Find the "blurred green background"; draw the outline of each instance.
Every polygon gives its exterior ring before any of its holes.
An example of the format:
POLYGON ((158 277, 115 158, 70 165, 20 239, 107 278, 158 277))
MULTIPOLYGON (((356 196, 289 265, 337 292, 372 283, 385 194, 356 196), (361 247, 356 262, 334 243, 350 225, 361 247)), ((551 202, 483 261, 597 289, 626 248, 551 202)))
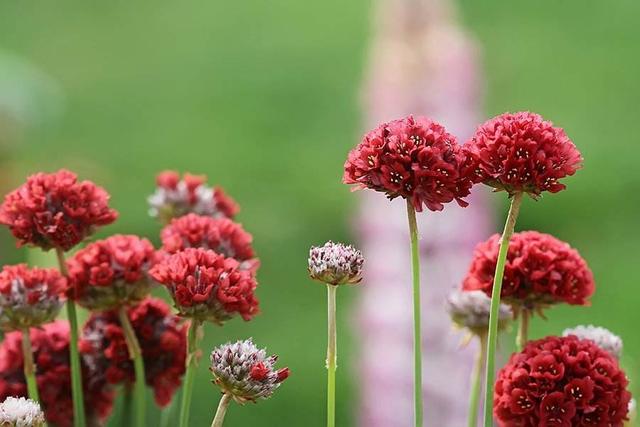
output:
MULTIPOLYGON (((222 185, 243 206, 239 219, 253 234, 261 262, 259 295, 263 313, 249 324, 236 319, 221 328, 207 327, 203 350, 228 340, 247 337, 277 353, 294 374, 271 400, 247 407, 231 407, 225 425, 323 426, 325 402, 325 289, 306 278, 306 259, 309 246, 330 239, 352 239, 348 228, 355 201, 340 181, 345 154, 362 133, 359 97, 371 34, 371 2, 363 1, 250 0, 242 2, 149 2, 145 3, 3 2, 0 6, 0 49, 30 62, 57 82, 63 95, 64 113, 46 125, 26 127, 2 147, 2 188, 5 192, 19 184, 29 172, 67 167, 107 188, 121 217, 117 223, 100 231, 101 236, 116 232, 137 233, 158 241, 159 226, 147 216, 146 196, 153 190, 155 173, 166 168, 208 174, 210 182, 222 185)), ((640 238, 637 209, 640 201, 637 133, 640 65, 638 21, 640 2, 629 0, 609 2, 557 0, 503 2, 462 0, 461 19, 481 45, 487 85, 486 117, 508 110, 531 109, 563 126, 585 155, 585 168, 567 182, 568 191, 525 203, 519 229, 537 228, 571 242, 590 262, 599 284, 592 308, 554 308, 548 322, 534 322, 533 335, 558 333, 561 328, 584 322, 603 324, 624 337, 628 370, 638 370, 640 312, 636 268, 640 238)), ((197 377, 192 425, 209 425, 219 395, 211 385, 205 357, 197 377)), ((338 425, 354 425, 357 389, 349 367, 358 363, 345 356, 339 371, 338 425)), ((347 356, 351 341, 349 302, 358 296, 356 288, 341 292, 341 353, 347 356)), ((3 264, 24 259, 25 250, 15 250, 6 230, 1 231, 3 264)))

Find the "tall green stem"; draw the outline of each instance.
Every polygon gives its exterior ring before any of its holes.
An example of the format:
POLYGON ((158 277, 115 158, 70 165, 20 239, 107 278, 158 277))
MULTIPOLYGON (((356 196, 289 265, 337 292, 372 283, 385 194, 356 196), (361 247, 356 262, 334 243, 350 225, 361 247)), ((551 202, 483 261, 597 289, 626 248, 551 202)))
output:
MULTIPOLYGON (((79 352, 78 349, 78 324, 75 303, 71 298, 66 301, 67 315, 70 327, 70 361, 71 369, 72 391, 74 422, 74 427, 85 427, 86 423, 83 392, 82 377, 79 352)), ((63 276, 68 277, 68 273, 65 262, 64 253, 61 248, 55 248, 60 270, 63 276)))
POLYGON ((493 423, 493 397, 495 373, 495 356, 497 343, 499 312, 501 293, 504 271, 510 239, 513 234, 520 207, 524 193, 520 192, 513 195, 511 202, 509 211, 500 242, 497 262, 495 271, 492 291, 489 326, 487 346, 487 363, 485 375, 484 424, 485 427, 492 427, 493 423))
POLYGON ((180 414, 180 418, 179 427, 189 427, 189 412, 193 386, 196 371, 198 362, 198 348, 199 332, 202 325, 201 321, 194 319, 189 327, 188 336, 188 343, 186 363, 186 369, 180 414))
POLYGON ((36 372, 36 368, 34 363, 30 337, 30 331, 28 327, 22 330, 22 349, 24 364, 24 373, 27 384, 28 395, 30 399, 39 402, 39 397, 37 383, 35 374, 36 372))
POLYGON ((327 378, 327 427, 335 427, 335 389, 337 361, 337 337, 336 314, 336 300, 337 286, 329 284, 327 284, 328 298, 328 336, 327 349, 326 366, 328 371, 327 378))
POLYGON ((422 355, 421 314, 420 289, 420 264, 418 242, 418 236, 415 209, 409 200, 407 200, 407 212, 409 225, 412 266, 413 300, 414 336, 414 415, 416 427, 422 427, 423 423, 422 375, 422 355))
POLYGON ((212 422, 211 427, 222 427, 226 413, 228 407, 231 402, 231 397, 228 393, 224 393, 220 401, 214 418, 212 422))
POLYGON ((528 332, 530 316, 530 311, 527 309, 523 309, 521 312, 521 317, 519 325, 518 332, 516 339, 516 345, 518 351, 522 351, 528 340, 528 332))
POLYGON ((118 311, 119 320, 124 332, 125 339, 129 352, 129 356, 133 361, 135 373, 134 396, 134 405, 136 409, 135 418, 135 425, 139 427, 145 427, 145 412, 146 408, 145 399, 145 376, 144 363, 140 346, 134 330, 128 317, 126 307, 122 306, 118 311))
POLYGON ((478 420, 478 407, 481 388, 482 368, 484 366, 486 355, 486 333, 482 333, 478 335, 479 341, 479 348, 476 356, 472 373, 472 381, 468 415, 468 427, 476 427, 478 420))

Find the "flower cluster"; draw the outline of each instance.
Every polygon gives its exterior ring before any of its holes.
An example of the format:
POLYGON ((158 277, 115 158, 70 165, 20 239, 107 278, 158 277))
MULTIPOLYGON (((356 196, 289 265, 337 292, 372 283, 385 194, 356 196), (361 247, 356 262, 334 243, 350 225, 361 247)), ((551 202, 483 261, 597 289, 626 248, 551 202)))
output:
POLYGON ((42 324, 53 320, 58 313, 63 303, 61 296, 66 287, 66 281, 57 270, 36 268, 30 269, 24 264, 12 266, 4 266, 0 274, 0 330, 18 330, 42 324))
MULTIPOLYGON (((457 290, 449 294, 447 301, 447 309, 453 321, 458 327, 467 329, 475 334, 486 333, 489 322, 491 300, 483 291, 463 291, 457 290)), ((500 304, 498 315, 499 329, 504 329, 513 318, 513 313, 511 308, 504 304, 500 304)))
POLYGON ((540 115, 528 112, 506 113, 489 120, 478 128, 471 140, 463 146, 470 162, 474 165, 476 176, 475 181, 481 181, 497 189, 505 190, 511 194, 518 192, 525 192, 535 196, 544 191, 554 193, 562 190, 566 187, 558 181, 563 178, 572 175, 580 168, 582 160, 581 154, 562 129, 553 126, 551 122, 545 121, 540 115))
POLYGON ((528 343, 522 352, 512 355, 506 366, 499 372, 494 395, 495 414, 501 427, 576 426, 604 426, 621 427, 627 416, 631 394, 626 390, 628 383, 624 373, 619 367, 615 358, 589 340, 582 340, 575 336, 562 337, 549 337, 528 343))
POLYGON ((356 189, 367 188, 386 193, 389 198, 403 197, 411 202, 417 211, 422 211, 424 206, 433 211, 441 211, 446 203, 456 200, 461 206, 467 206, 463 198, 469 194, 474 179, 473 168, 468 167, 465 155, 457 143, 455 137, 447 132, 444 127, 428 118, 411 116, 382 124, 365 135, 361 143, 349 153, 344 169, 343 183, 356 185, 356 189))
POLYGON ((364 259, 361 252, 350 245, 346 245, 329 241, 323 246, 311 248, 308 261, 308 270, 311 278, 327 284, 335 285, 346 284, 358 284, 362 279, 362 270, 364 259))
POLYGON ((109 196, 105 190, 89 181, 78 182, 75 174, 66 170, 61 170, 50 174, 40 173, 30 176, 24 184, 6 196, 0 208, 0 223, 8 226, 20 245, 28 244, 38 246, 44 249, 58 248, 67 251, 93 233, 95 227, 112 223, 117 217, 117 212, 108 207, 109 196))
MULTIPOLYGON (((156 402, 161 406, 166 406, 171 400, 174 393, 181 386, 181 379, 185 370, 187 325, 177 316, 172 315, 168 306, 161 300, 154 298, 146 298, 138 305, 128 310, 128 315, 139 342, 144 362, 146 384, 153 388, 156 402)), ((93 370, 104 374, 106 382, 113 385, 123 383, 128 386, 136 380, 132 361, 130 360, 124 334, 115 312, 92 313, 83 330, 79 346, 85 361, 93 370)))
POLYGON ((241 267, 247 269, 255 271, 259 265, 252 246, 252 236, 243 229, 241 225, 227 218, 215 218, 193 214, 188 214, 174 220, 161 231, 162 249, 169 254, 174 254, 189 247, 209 249, 225 256, 233 258, 241 262, 241 267))
POLYGON ((617 359, 621 359, 623 344, 622 339, 607 329, 602 327, 598 327, 591 325, 581 325, 574 328, 565 329, 562 335, 565 336, 574 335, 581 339, 587 339, 593 341, 596 345, 610 354, 617 359))
POLYGON ((212 188, 206 184, 206 177, 193 175, 187 173, 181 178, 178 172, 172 171, 164 171, 157 176, 156 181, 157 187, 155 191, 148 199, 150 207, 149 213, 152 217, 161 219, 166 224, 173 218, 179 217, 191 212, 196 214, 214 217, 225 217, 232 218, 238 213, 239 208, 235 201, 227 195, 220 187, 212 188))
POLYGON ((211 364, 210 369, 214 377, 214 381, 221 389, 223 393, 227 393, 237 402, 242 404, 268 398, 290 374, 288 367, 277 370, 274 367, 278 356, 267 356, 266 351, 255 346, 251 339, 225 344, 213 350, 210 356, 211 364))
MULTIPOLYGON (((527 309, 538 308, 551 304, 562 302, 574 305, 588 305, 588 299, 593 294, 595 287, 593 275, 586 262, 574 248, 552 236, 534 231, 528 231, 513 234, 509 247, 501 295, 504 300, 515 306, 521 306, 527 309)), ((463 283, 463 290, 481 290, 490 296, 492 291, 494 273, 496 267, 500 236, 496 234, 476 247, 470 269, 463 283)))
POLYGON ((5 427, 45 427, 45 417, 38 403, 26 398, 22 397, 17 398, 13 397, 7 397, 0 405, 0 426, 5 427))
POLYGON ((151 284, 148 272, 155 260, 155 251, 152 244, 148 240, 132 235, 115 235, 103 240, 97 241, 80 250, 67 262, 70 286, 68 293, 69 298, 76 300, 80 305, 93 310, 105 310, 139 301, 148 294, 151 284))
POLYGON ((153 267, 150 273, 153 278, 167 287, 174 300, 175 304, 181 315, 199 320, 208 320, 220 324, 238 314, 245 320, 251 319, 258 311, 258 301, 254 295, 254 291, 257 285, 254 275, 249 271, 240 268, 240 263, 235 259, 226 257, 213 251, 200 248, 189 248, 167 257, 153 267))
MULTIPOLYGON (((36 379, 40 393, 40 400, 47 420, 50 426, 69 427, 73 424, 73 407, 71 391, 71 380, 69 360, 69 328, 66 322, 59 321, 43 325, 43 328, 32 328, 30 334, 36 367, 36 379)), ((22 332, 9 332, 0 345, 0 400, 13 396, 27 396, 27 390, 23 372, 23 355, 21 346, 22 332)), ((100 377, 99 372, 92 371, 88 365, 83 364, 84 395, 88 418, 95 421, 104 420, 111 412, 114 398, 112 391, 100 377)))

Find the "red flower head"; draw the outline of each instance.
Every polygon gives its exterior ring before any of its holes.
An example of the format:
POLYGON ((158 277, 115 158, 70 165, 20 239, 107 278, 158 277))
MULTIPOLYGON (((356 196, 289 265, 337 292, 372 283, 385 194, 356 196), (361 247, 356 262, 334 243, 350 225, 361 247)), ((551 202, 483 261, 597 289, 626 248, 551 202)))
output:
POLYGON ((223 217, 232 218, 238 213, 239 208, 235 201, 231 198, 219 187, 211 188, 206 183, 206 176, 202 175, 198 176, 187 173, 181 178, 177 171, 163 171, 156 177, 157 189, 148 199, 150 207, 150 215, 168 223, 173 218, 179 217, 191 212, 196 214, 218 218, 223 217))
POLYGON ((30 269, 24 264, 12 266, 4 266, 0 274, 0 330, 18 330, 28 327, 38 326, 51 321, 56 317, 63 303, 61 297, 62 292, 66 287, 66 281, 57 270, 36 268, 30 269))
MULTIPOLYGON (((71 371, 69 363, 69 326, 63 320, 45 325, 41 328, 32 328, 30 334, 36 367, 36 379, 40 395, 40 400, 49 426, 68 427, 73 426, 73 406, 71 390, 71 371)), ((23 373, 23 355, 21 347, 22 332, 9 332, 0 345, 0 401, 9 396, 27 396, 27 388, 23 373)), ((86 413, 90 425, 94 425, 99 420, 105 420, 112 411, 114 396, 112 389, 101 378, 101 374, 95 371, 91 365, 82 360, 83 385, 86 413)))
MULTIPOLYGON (((534 231, 514 233, 510 242, 505 269, 503 286, 501 296, 507 302, 515 306, 527 309, 542 308, 546 305, 563 302, 573 305, 589 305, 588 299, 594 293, 595 287, 593 275, 586 262, 574 248, 552 236, 534 231)), ((470 269, 463 283, 464 290, 481 290, 491 297, 500 236, 496 234, 476 247, 470 269)))
POLYGON ((174 300, 176 307, 183 316, 201 320, 208 320, 220 324, 238 314, 245 320, 250 320, 258 311, 258 301, 254 294, 257 284, 253 274, 249 271, 241 269, 238 261, 232 258, 228 258, 211 250, 199 248, 188 248, 183 251, 167 257, 152 268, 150 273, 153 278, 167 287, 174 300))
POLYGON ((110 224, 116 220, 118 212, 108 207, 109 195, 104 189, 89 181, 78 182, 75 174, 66 170, 61 170, 53 174, 38 173, 29 177, 24 184, 6 196, 0 208, 0 223, 7 225, 18 240, 18 245, 34 245, 45 249, 58 248, 67 251, 92 234, 97 226, 110 224))
POLYGON ((525 192, 535 196, 544 191, 555 193, 564 189, 564 185, 558 182, 562 178, 573 175, 581 166, 582 158, 580 153, 562 129, 553 126, 551 122, 545 121, 540 115, 528 112, 506 113, 489 120, 480 126, 470 141, 462 147, 468 155, 476 174, 476 181, 481 182, 500 190, 505 190, 511 194, 518 192, 525 192))
POLYGON ((70 282, 69 297, 77 301, 80 305, 93 310, 104 310, 111 309, 124 305, 138 302, 148 294, 151 286, 151 282, 148 272, 155 259, 155 252, 153 246, 148 240, 132 235, 115 235, 106 239, 94 242, 78 252, 67 261, 70 282))
MULTIPOLYGON (((177 316, 172 315, 168 306, 161 300, 154 298, 146 298, 138 305, 129 309, 128 315, 140 344, 145 366, 145 377, 147 385, 153 388, 156 402, 163 407, 170 403, 172 397, 181 384, 181 379, 185 371, 186 346, 186 335, 187 325, 177 316)), ((130 387, 135 381, 135 374, 133 365, 130 359, 125 338, 116 313, 111 312, 93 313, 85 325, 79 347, 83 357, 105 375, 106 382, 113 385, 124 383, 130 387)))
POLYGON ((170 224, 162 230, 161 235, 163 250, 169 254, 174 254, 188 247, 210 249, 227 257, 234 258, 241 262, 241 267, 255 271, 259 265, 259 261, 255 256, 252 246, 252 236, 248 233, 238 224, 227 218, 214 218, 192 214, 188 214, 179 218, 173 219, 170 224))
POLYGON ((574 335, 566 337, 549 337, 528 343, 522 352, 513 354, 507 364, 498 374, 494 395, 494 412, 500 427, 545 427, 599 426, 622 427, 627 417, 628 407, 631 396, 626 389, 628 382, 624 373, 619 367, 615 358, 589 340, 581 340, 574 335))
POLYGON ((428 118, 408 116, 409 117, 382 124, 365 135, 361 143, 350 152, 344 167, 343 183, 348 184, 357 184, 356 189, 368 188, 386 193, 390 199, 400 196, 411 201, 416 211, 422 211, 424 206, 433 211, 443 210, 443 204, 456 200, 462 207, 468 204, 461 199, 469 194, 472 183, 472 169, 464 167, 465 158, 453 135, 449 134, 444 127, 428 118))

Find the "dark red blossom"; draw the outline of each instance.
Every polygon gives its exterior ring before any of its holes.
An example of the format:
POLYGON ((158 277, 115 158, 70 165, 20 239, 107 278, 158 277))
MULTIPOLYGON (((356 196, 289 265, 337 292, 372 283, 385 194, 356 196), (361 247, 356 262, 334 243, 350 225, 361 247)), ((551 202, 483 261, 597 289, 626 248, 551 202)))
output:
POLYGON ((489 120, 479 127, 471 140, 463 146, 463 151, 468 155, 469 167, 475 169, 476 182, 481 182, 498 189, 505 190, 511 194, 518 192, 524 192, 537 195, 544 191, 554 193, 562 190, 566 187, 558 181, 564 177, 573 175, 581 166, 582 158, 580 153, 562 129, 543 119, 540 115, 528 112, 506 113, 489 120))
POLYGON ((210 250, 199 248, 188 248, 183 251, 170 255, 154 266, 150 272, 151 276, 160 283, 165 285, 173 297, 176 307, 183 316, 190 317, 200 320, 209 320, 219 324, 238 314, 245 320, 250 320, 258 311, 258 301, 253 293, 257 285, 254 275, 249 271, 241 269, 238 261, 210 250))
POLYGON ((464 167, 465 157, 454 136, 448 133, 444 127, 428 118, 408 116, 408 117, 382 124, 365 135, 361 143, 349 153, 344 169, 343 183, 348 184, 356 184, 356 189, 368 188, 386 193, 390 199, 401 197, 410 200, 417 211, 422 211, 424 206, 433 211, 443 210, 443 204, 456 200, 462 207, 468 204, 462 199, 469 194, 472 185, 473 169, 464 167))
MULTIPOLYGON (((45 324, 42 328, 31 328, 30 333, 36 369, 36 379, 39 391, 41 404, 49 426, 68 427, 73 426, 73 406, 71 390, 71 370, 69 362, 69 328, 67 323, 63 321, 45 324)), ((27 396, 27 388, 23 373, 23 355, 21 346, 22 332, 9 332, 0 345, 0 401, 9 396, 27 396)), ((98 420, 105 420, 112 411, 114 396, 113 391, 103 380, 103 375, 93 369, 83 358, 82 363, 83 390, 86 413, 89 425, 95 425, 98 420)))
POLYGON ((96 227, 109 224, 116 220, 118 212, 108 207, 109 195, 104 189, 89 181, 78 182, 75 173, 62 169, 55 173, 48 174, 38 173, 27 178, 27 182, 6 196, 0 208, 0 223, 8 226, 18 241, 18 246, 28 244, 38 246, 44 249, 59 248, 67 251, 92 234, 96 227))
POLYGON ((133 235, 115 235, 106 239, 94 242, 78 252, 67 261, 70 285, 68 293, 69 297, 75 300, 81 305, 90 309, 112 309, 121 305, 138 302, 148 294, 151 284, 148 272, 155 260, 155 252, 152 244, 146 239, 133 235))
MULTIPOLYGON (((593 275, 586 262, 577 251, 564 242, 550 235, 532 231, 514 233, 510 242, 506 263, 501 297, 511 304, 520 305, 527 309, 562 302, 574 305, 589 305, 588 300, 594 292, 595 287, 593 275)), ((496 267, 500 236, 496 234, 476 247, 471 265, 463 284, 464 290, 482 290, 490 297, 493 287, 493 279, 496 267)))
POLYGON ((589 340, 582 340, 573 335, 565 337, 549 337, 528 343, 522 352, 513 354, 507 364, 499 371, 494 394, 494 411, 500 427, 520 427, 559 426, 566 427, 579 426, 622 427, 627 417, 628 407, 631 396, 627 390, 628 382, 624 373, 620 368, 615 358, 589 340))
MULTIPOLYGON (((128 315, 141 347, 145 369, 145 377, 147 385, 153 388, 156 402, 161 406, 169 404, 175 392, 181 386, 181 379, 185 371, 186 346, 186 335, 187 325, 177 316, 171 314, 170 309, 162 300, 154 298, 146 298, 138 305, 128 310, 128 315)), ((135 381, 135 373, 132 361, 130 360, 126 341, 116 313, 110 310, 109 312, 93 313, 85 325, 79 345, 80 351, 86 361, 103 373, 107 383, 114 385, 123 383, 130 387, 135 381)))

